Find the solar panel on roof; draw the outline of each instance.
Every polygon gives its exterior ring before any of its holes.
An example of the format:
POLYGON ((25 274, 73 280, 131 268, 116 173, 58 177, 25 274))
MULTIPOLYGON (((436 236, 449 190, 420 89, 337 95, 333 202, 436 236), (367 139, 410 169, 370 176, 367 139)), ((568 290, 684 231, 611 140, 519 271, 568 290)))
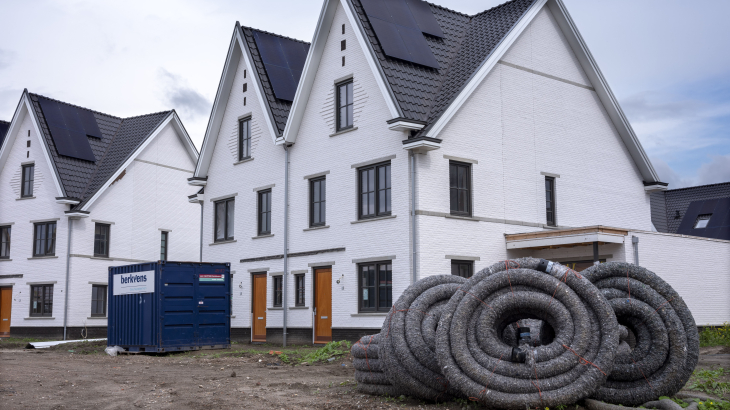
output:
POLYGON ((420 0, 408 0, 412 5, 405 0, 360 0, 384 52, 387 56, 438 69, 439 65, 424 36, 423 32, 437 36, 444 36, 427 3, 420 4, 420 0), (430 15, 430 21, 426 14, 430 15))
MULTIPOLYGON (((84 160, 95 162, 96 160, 92 150, 82 121, 78 111, 85 111, 85 110, 65 104, 41 97, 39 97, 39 102, 43 113, 47 123, 58 154, 84 160)), ((87 117, 86 121, 90 121, 87 117)), ((98 135, 102 135, 99 131, 98 135)))
POLYGON ((718 199, 713 199, 694 201, 689 205, 685 214, 677 231, 678 234, 697 236, 718 239, 730 240, 730 198, 720 198, 718 199), (705 224, 697 224, 701 220, 705 220, 705 224))
POLYGON ((293 101, 309 48, 308 44, 276 36, 266 33, 257 31, 253 31, 255 41, 265 67, 267 75, 274 91, 276 98, 289 101, 293 101))

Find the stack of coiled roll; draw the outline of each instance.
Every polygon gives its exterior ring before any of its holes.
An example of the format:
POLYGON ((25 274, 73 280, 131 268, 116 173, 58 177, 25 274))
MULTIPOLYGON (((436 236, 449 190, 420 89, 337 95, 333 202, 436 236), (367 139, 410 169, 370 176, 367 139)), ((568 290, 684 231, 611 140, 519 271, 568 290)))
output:
POLYGON ((424 278, 406 289, 391 309, 379 334, 362 338, 352 348, 358 390, 365 393, 397 396, 404 395, 432 401, 444 401, 456 398, 470 399, 500 409, 518 409, 567 405, 588 398, 624 405, 636 405, 678 392, 688 380, 698 360, 699 342, 695 322, 682 298, 665 282, 654 273, 635 265, 614 262, 597 265, 579 273, 557 263, 534 258, 498 262, 467 279, 451 275, 441 275, 424 278))

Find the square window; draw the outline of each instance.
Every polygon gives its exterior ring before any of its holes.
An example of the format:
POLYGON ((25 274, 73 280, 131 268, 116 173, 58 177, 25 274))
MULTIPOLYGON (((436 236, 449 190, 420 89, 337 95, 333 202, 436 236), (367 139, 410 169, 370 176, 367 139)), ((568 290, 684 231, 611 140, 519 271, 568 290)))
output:
POLYGON ((474 261, 460 260, 451 260, 451 274, 453 275, 460 276, 465 278, 469 278, 473 276, 474 270, 474 261))
POLYGON ((34 257, 55 256, 56 226, 56 221, 52 222, 34 223, 34 242, 33 255, 34 257))
POLYGON ((31 287, 31 294, 30 317, 52 317, 53 297, 53 285, 35 285, 31 287))
POLYGON ((358 169, 359 182, 359 218, 363 219, 381 216, 386 216, 391 214, 391 164, 388 162, 358 169))
POLYGON ((336 86, 337 112, 336 111, 337 125, 336 130, 338 131, 347 129, 353 127, 353 83, 351 79, 350 81, 340 84, 336 86))
POLYGON ((29 165, 24 165, 22 168, 21 194, 21 197, 33 197, 34 173, 34 165, 33 164, 29 165))
POLYGON ((359 290, 358 295, 359 301, 359 311, 364 312, 388 312, 392 306, 392 262, 388 261, 374 263, 362 264, 358 266, 359 274, 359 290))
POLYGON ((695 229, 702 229, 707 227, 712 216, 712 214, 706 214, 704 215, 699 215, 695 223, 694 228, 695 229))
POLYGON ((214 242, 230 241, 234 239, 234 222, 235 200, 233 198, 215 202, 215 221, 214 242))
POLYGON ((108 258, 109 256, 110 230, 110 224, 95 223, 94 250, 94 256, 108 258))
POLYGON ((273 276, 273 307, 282 307, 282 293, 283 276, 273 276))
POLYGON ((103 285, 92 285, 91 315, 91 317, 106 317, 107 307, 107 286, 103 285))

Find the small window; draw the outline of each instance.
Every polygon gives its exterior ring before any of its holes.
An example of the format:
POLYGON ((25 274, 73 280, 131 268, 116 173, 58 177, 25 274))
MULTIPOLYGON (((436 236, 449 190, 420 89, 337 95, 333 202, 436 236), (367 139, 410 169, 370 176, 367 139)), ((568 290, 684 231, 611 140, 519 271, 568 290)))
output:
POLYGON ((225 200, 215 202, 215 221, 214 242, 229 241, 234 239, 234 220, 235 200, 232 198, 225 200))
POLYGON ((471 216, 472 209, 471 202, 471 164, 450 161, 450 165, 449 169, 450 175, 450 212, 454 215, 471 216))
POLYGON ((310 180, 310 227, 324 226, 326 222, 326 179, 324 177, 310 180))
POLYGON ((305 306, 305 274, 298 274, 294 275, 295 279, 295 306, 302 307, 300 306, 305 306))
POLYGON ((345 56, 342 56, 342 65, 344 68, 345 64, 345 56))
POLYGON ((353 81, 347 81, 349 82, 337 85, 337 131, 347 129, 353 126, 353 81))
POLYGON ((346 49, 346 40, 342 40, 341 43, 341 51, 347 50, 346 49))
POLYGON ((33 253, 34 257, 55 256, 56 225, 55 220, 54 222, 34 223, 34 248, 33 253))
POLYGON ((546 208, 546 215, 547 225, 552 226, 556 226, 556 215, 555 192, 555 177, 545 177, 546 208))
POLYGON ((473 276, 474 266, 474 261, 458 260, 451 260, 451 274, 453 275, 460 276, 465 278, 469 278, 473 276))
POLYGON ((392 263, 389 261, 359 265, 359 310, 362 312, 375 311, 388 312, 392 305, 392 263))
POLYGON ((21 194, 21 197, 33 197, 34 173, 34 165, 30 165, 24 165, 22 168, 21 194))
POLYGON ((31 287, 31 296, 30 317, 52 317, 53 297, 53 285, 35 285, 31 287))
POLYGON ((244 71, 243 75, 244 74, 243 78, 245 79, 247 76, 247 70, 244 70, 244 71))
POLYGON ((10 255, 11 226, 0 226, 0 259, 9 259, 10 255))
POLYGON ((283 291, 282 293, 283 276, 273 276, 273 307, 282 307, 282 297, 283 291))
POLYGON ((247 92, 247 83, 244 83, 243 86, 243 92, 247 92))
POLYGON ((168 259, 168 254, 169 236, 169 232, 165 231, 162 231, 161 234, 160 261, 167 261, 168 259))
POLYGON ((694 228, 695 229, 702 229, 707 227, 710 220, 712 216, 712 214, 707 214, 703 215, 699 215, 695 223, 694 228))
POLYGON ((239 161, 251 157, 251 140, 250 123, 250 119, 245 119, 243 120, 239 120, 239 136, 238 143, 239 141, 238 157, 239 161))
POLYGON ((91 313, 91 317, 106 317, 107 307, 107 286, 103 285, 93 285, 92 288, 91 313))
POLYGON ((258 196, 258 235, 266 235, 271 233, 271 198, 272 192, 269 188, 268 190, 259 191, 258 196))
POLYGON ((109 256, 110 228, 109 224, 96 223, 95 227, 94 246, 94 256, 108 258, 109 256))
POLYGON ((342 34, 345 34, 345 24, 342 24, 342 34))
POLYGON ((359 169, 359 216, 361 219, 389 215, 391 214, 391 164, 389 163, 380 164, 359 169))

